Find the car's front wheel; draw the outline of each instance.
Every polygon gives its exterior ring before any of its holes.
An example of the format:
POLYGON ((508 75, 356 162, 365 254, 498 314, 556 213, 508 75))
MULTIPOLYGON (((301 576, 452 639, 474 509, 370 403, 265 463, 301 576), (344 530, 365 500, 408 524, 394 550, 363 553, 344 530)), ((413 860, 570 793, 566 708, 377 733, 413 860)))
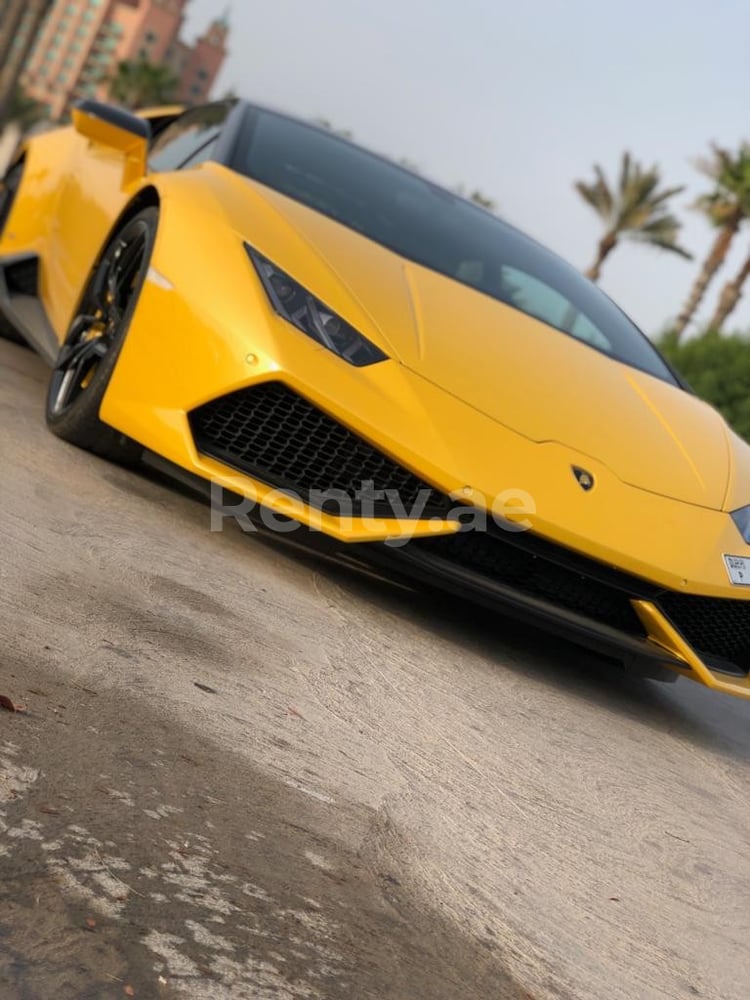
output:
POLYGON ((47 425, 57 436, 77 446, 114 461, 129 464, 138 460, 141 450, 139 445, 99 420, 100 407, 129 327, 148 268, 157 228, 158 210, 150 206, 127 220, 108 242, 91 276, 60 352, 49 382, 46 410, 47 425))

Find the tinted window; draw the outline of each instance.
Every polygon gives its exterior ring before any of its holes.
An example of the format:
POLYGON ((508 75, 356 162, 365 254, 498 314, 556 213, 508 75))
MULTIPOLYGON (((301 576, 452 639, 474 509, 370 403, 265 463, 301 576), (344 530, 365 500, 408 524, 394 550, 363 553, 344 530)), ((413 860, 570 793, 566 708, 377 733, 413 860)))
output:
POLYGON ((601 291, 560 258, 493 215, 394 164, 322 130, 273 113, 257 110, 250 138, 238 155, 235 169, 416 262, 474 288, 631 365, 675 384, 674 376, 649 341, 601 291))
POLYGON ((181 165, 183 169, 191 167, 197 166, 214 158, 219 139, 217 135, 181 165))
POLYGON ((503 300, 520 310, 556 328, 570 333, 578 339, 582 340, 608 353, 615 354, 615 346, 603 333, 562 294, 549 285, 528 273, 511 266, 503 266, 501 280, 504 284, 505 293, 503 300))
POLYGON ((231 109, 231 103, 219 103, 191 110, 185 113, 160 133, 153 143, 149 159, 149 167, 152 171, 163 172, 178 169, 214 139, 218 139, 223 125, 231 109))

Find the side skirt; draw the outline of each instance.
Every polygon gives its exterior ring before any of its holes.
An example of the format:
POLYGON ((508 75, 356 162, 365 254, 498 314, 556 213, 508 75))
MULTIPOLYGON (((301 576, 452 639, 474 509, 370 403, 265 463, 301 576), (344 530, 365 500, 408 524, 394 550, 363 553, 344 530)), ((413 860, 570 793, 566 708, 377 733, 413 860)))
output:
POLYGON ((60 347, 59 343, 38 294, 38 282, 39 260, 36 254, 20 254, 0 259, 0 314, 45 361, 50 367, 54 366, 60 347))

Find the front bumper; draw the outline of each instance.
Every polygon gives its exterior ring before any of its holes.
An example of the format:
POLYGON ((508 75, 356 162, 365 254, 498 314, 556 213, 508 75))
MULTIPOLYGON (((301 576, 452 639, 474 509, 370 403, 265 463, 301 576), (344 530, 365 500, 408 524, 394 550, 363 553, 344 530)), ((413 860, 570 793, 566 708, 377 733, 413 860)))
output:
POLYGON ((491 607, 497 607, 621 661, 628 668, 654 677, 666 669, 725 693, 750 699, 750 604, 744 600, 730 601, 671 592, 562 548, 529 533, 502 537, 496 528, 488 533, 413 540, 390 555, 378 557, 427 583, 439 585, 491 607), (704 649, 697 649, 686 636, 700 635, 704 649))
MULTIPOLYGON (((411 523, 412 537, 404 543, 391 544, 399 524, 390 522, 390 542, 357 541, 326 530, 320 512, 305 521, 294 517, 301 512, 292 507, 283 516, 297 521, 279 536, 282 541, 366 567, 374 567, 389 576, 443 590, 528 622, 621 662, 629 672, 664 680, 682 676, 728 694, 750 699, 750 677, 745 665, 723 662, 723 670, 711 665, 711 657, 697 653, 660 605, 668 598, 683 596, 613 569, 526 532, 505 534, 495 529, 479 533, 458 532, 452 523, 453 534, 435 536, 435 526, 427 522, 411 523), (470 538, 480 551, 494 546, 499 551, 482 559, 456 554, 463 538, 470 538)), ((211 482, 151 452, 146 452, 146 464, 221 505, 221 517, 232 517, 238 508, 256 525, 270 527, 262 501, 246 510, 242 496, 232 493, 233 477, 227 476, 219 497, 214 478, 211 482)), ((750 617, 750 602, 736 602, 750 617)))

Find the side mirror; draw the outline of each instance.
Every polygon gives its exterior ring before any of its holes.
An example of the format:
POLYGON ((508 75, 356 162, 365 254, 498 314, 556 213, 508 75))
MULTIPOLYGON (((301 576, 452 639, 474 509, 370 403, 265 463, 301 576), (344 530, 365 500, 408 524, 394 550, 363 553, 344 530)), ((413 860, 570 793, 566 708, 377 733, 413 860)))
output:
POLYGON ((145 175, 151 130, 148 122, 125 110, 97 101, 85 100, 78 103, 73 110, 73 124, 76 131, 93 143, 103 145, 122 153, 125 159, 123 179, 123 186, 145 175))

